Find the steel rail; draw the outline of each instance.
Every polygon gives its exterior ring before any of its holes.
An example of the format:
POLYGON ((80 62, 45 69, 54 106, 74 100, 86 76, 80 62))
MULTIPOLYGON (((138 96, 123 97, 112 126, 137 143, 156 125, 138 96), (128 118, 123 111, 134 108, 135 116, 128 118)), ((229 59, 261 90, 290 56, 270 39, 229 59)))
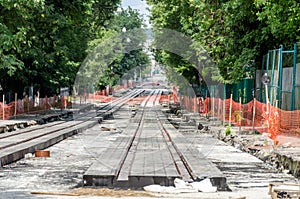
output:
MULTIPOLYGON (((143 106, 142 113, 139 119, 137 128, 134 133, 129 142, 129 146, 126 149, 126 153, 122 158, 120 162, 119 166, 116 170, 115 175, 117 181, 127 181, 129 177, 130 171, 133 164, 134 159, 137 149, 144 124, 145 114, 145 110, 148 103, 152 102, 155 109, 156 117, 159 119, 158 112, 156 106, 161 95, 163 91, 159 90, 155 90, 145 99, 141 105, 143 106)), ((173 141, 169 134, 169 133, 163 125, 160 119, 158 120, 159 128, 166 144, 168 151, 170 154, 174 165, 179 175, 185 180, 189 181, 193 181, 197 180, 197 179, 187 161, 173 141), (179 157, 180 162, 177 161, 179 157)))
MULTIPOLYGON (((173 160, 175 166, 178 172, 182 177, 184 180, 188 181, 193 180, 191 181, 196 181, 197 179, 197 177, 193 172, 186 159, 183 155, 179 148, 177 147, 175 143, 172 139, 169 132, 168 131, 164 126, 162 122, 159 118, 158 112, 157 110, 157 106, 153 107, 155 108, 156 117, 158 118, 158 122, 162 136, 163 136, 168 147, 168 151, 169 151, 173 160), (175 154, 172 153, 172 148, 173 148, 180 159, 181 162, 177 162, 175 155, 175 154)), ((157 98, 159 101, 160 96, 157 98)), ((158 104, 157 102, 154 104, 158 104)))
MULTIPOLYGON (((51 127, 56 126, 67 123, 68 122, 70 122, 70 120, 64 120, 66 121, 57 122, 53 124, 44 124, 39 127, 31 129, 26 130, 22 130, 22 132, 17 132, 7 135, 0 136, 0 140, 3 139, 10 137, 13 137, 19 135, 28 133, 36 131, 47 128, 51 127)), ((75 119, 86 117, 90 115, 91 115, 93 114, 89 112, 87 113, 83 114, 85 115, 79 115, 81 116, 75 119)), ((74 118, 73 119, 74 121, 74 118)))
POLYGON ((136 129, 134 133, 129 142, 129 144, 123 157, 122 157, 118 166, 118 168, 116 168, 115 176, 118 182, 119 181, 124 181, 128 180, 130 170, 136 153, 139 140, 142 130, 144 124, 144 120, 145 114, 146 105, 151 98, 151 96, 155 94, 154 89, 147 97, 143 102, 142 105, 143 106, 142 113, 139 119, 137 128, 136 129))
MULTIPOLYGON (((128 93, 130 94, 127 94, 120 99, 110 102, 107 103, 103 105, 98 109, 95 111, 98 112, 100 110, 105 110, 107 112, 111 110, 115 107, 119 107, 119 105, 121 105, 120 107, 125 103, 129 101, 129 100, 138 96, 144 92, 146 90, 140 89, 136 90, 133 90, 135 91, 128 93)), ((106 113, 102 113, 99 115, 104 114, 106 113)))
MULTIPOLYGON (((54 130, 38 135, 21 140, 20 141, 9 144, 2 146, 0 146, 0 150, 1 150, 14 146, 31 141, 32 140, 48 135, 67 129, 75 126, 79 126, 79 125, 89 121, 99 116, 91 117, 90 118, 91 113, 89 113, 82 116, 82 115, 78 118, 81 118, 89 116, 89 118, 84 120, 84 121, 64 127, 54 130)), ((139 95, 144 91, 142 90, 136 90, 132 92, 131 92, 127 95, 121 98, 122 99, 115 100, 108 110, 106 110, 104 114, 110 111, 115 107, 118 107, 118 109, 127 102, 128 102, 131 97, 135 97, 139 95)), ((0 140, 3 139, 12 137, 27 133, 33 132, 46 128, 61 125, 71 121, 65 121, 58 124, 48 125, 46 127, 36 128, 38 129, 33 129, 23 132, 21 132, 5 136, 1 137, 0 136, 0 140)))

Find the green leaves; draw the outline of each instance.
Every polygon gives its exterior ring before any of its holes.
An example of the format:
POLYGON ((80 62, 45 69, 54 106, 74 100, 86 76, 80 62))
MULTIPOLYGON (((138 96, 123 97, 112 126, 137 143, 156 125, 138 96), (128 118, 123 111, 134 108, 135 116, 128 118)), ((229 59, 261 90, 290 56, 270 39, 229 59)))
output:
POLYGON ((128 72, 128 78, 133 78, 133 75, 130 70, 143 68, 149 61, 147 55, 142 50, 146 37, 145 33, 141 29, 143 25, 142 16, 139 15, 138 11, 129 8, 118 12, 109 20, 109 24, 105 27, 98 28, 96 27, 91 28, 95 31, 95 38, 88 43, 88 50, 87 48, 88 55, 79 72, 80 76, 77 81, 80 82, 84 82, 92 85, 96 85, 97 89, 115 85, 124 74, 128 72))
POLYGON ((24 29, 20 29, 20 31, 15 34, 15 35, 11 33, 9 29, 5 24, 1 23, 0 24, 0 71, 5 71, 0 74, 0 79, 4 79, 6 75, 10 76, 10 77, 14 75, 16 71, 23 68, 24 67, 24 63, 20 60, 18 59, 16 55, 12 54, 9 53, 12 52, 19 52, 21 51, 19 43, 26 42, 25 40, 24 33, 24 29))
POLYGON ((85 1, 79 0, 68 1, 46 0, 20 0, 16 1, 8 0, 0 0, 0 84, 6 91, 13 90, 22 93, 25 87, 33 85, 35 89, 40 89, 41 95, 51 95, 57 91, 61 87, 71 86, 74 80, 80 64, 86 56, 88 43, 94 36, 93 28, 95 24, 102 26, 113 15, 120 1, 90 0, 85 1))
MULTIPOLYGON (((0 70, 2 70, 6 71, 6 75, 10 76, 10 77, 14 75, 14 74, 17 70, 22 68, 23 66, 24 68, 24 64, 14 56, 12 55, 2 55, 1 58, 0 66, 0 70)), ((5 78, 4 74, 3 76, 2 74, 3 78, 5 78)))
POLYGON ((268 33, 271 33, 274 38, 282 43, 278 43, 288 46, 291 46, 295 42, 299 40, 300 14, 300 7, 298 1, 294 0, 286 1, 280 1, 266 0, 262 2, 256 2, 256 6, 262 10, 256 14, 260 21, 265 22, 268 29, 268 33))
MULTIPOLYGON (((184 1, 174 0, 166 2, 160 1, 149 0, 147 1, 152 7, 151 13, 152 15, 151 20, 155 28, 169 28, 183 33, 191 37, 206 50, 220 71, 221 77, 214 76, 214 79, 233 83, 253 74, 253 68, 249 71, 244 70, 245 67, 254 61, 251 68, 260 67, 263 55, 269 50, 279 46, 281 44, 288 47, 300 39, 300 4, 295 0, 284 1, 266 0, 256 0, 252 1, 246 0, 238 0, 212 1, 194 0, 184 1)), ((202 76, 211 75, 208 68, 202 72, 202 76)), ((182 64, 168 65, 182 70, 182 64)), ((202 49, 195 46, 192 47, 201 54, 202 49)), ((200 62, 203 57, 199 57, 200 62)), ((169 62, 163 62, 165 65, 169 62)), ((187 65, 184 67, 192 67, 187 65)))

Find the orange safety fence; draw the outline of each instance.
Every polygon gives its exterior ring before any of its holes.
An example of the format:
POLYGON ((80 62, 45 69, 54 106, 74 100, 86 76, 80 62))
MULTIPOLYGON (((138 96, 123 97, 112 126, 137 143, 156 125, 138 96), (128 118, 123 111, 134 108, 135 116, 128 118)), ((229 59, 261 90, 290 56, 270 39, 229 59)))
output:
POLYGON ((58 96, 54 96, 54 97, 37 98, 31 99, 27 98, 17 100, 12 102, 8 104, 4 104, 0 102, 0 119, 4 120, 9 119, 15 116, 26 114, 34 114, 45 111, 49 110, 52 108, 61 108, 61 109, 71 105, 71 102, 65 97, 59 98, 58 96))
MULTIPOLYGON (((260 102, 255 99, 248 103, 244 104, 228 99, 223 100, 218 98, 206 98, 205 100, 201 97, 191 97, 178 95, 176 88, 173 88, 173 93, 169 95, 161 95, 160 102, 180 103, 181 106, 191 112, 205 114, 219 118, 221 121, 230 122, 236 126, 240 126, 250 131, 252 128, 261 133, 267 132, 271 138, 275 140, 277 135, 282 134, 287 135, 300 136, 300 110, 292 111, 285 111, 270 105, 260 102)), ((114 98, 107 96, 90 94, 88 98, 98 100, 102 102, 108 102, 114 100, 114 98)), ((146 97, 138 97, 130 100, 128 104, 140 104, 146 97)))
POLYGON ((260 102, 255 99, 248 103, 244 104, 228 99, 223 100, 218 98, 207 98, 204 100, 200 98, 194 98, 185 96, 181 96, 181 103, 184 108, 192 112, 195 112, 205 114, 219 118, 221 121, 230 122, 236 126, 240 126, 244 128, 250 130, 253 128, 257 131, 261 133, 268 133, 270 138, 276 140, 276 135, 285 135, 300 136, 300 110, 290 111, 286 111, 264 103, 260 102))
POLYGON ((172 95, 161 95, 159 101, 159 103, 169 103, 171 101, 172 97, 172 95))
POLYGON ((90 100, 93 100, 100 103, 107 103, 112 101, 116 99, 115 97, 103 95, 99 93, 97 94, 89 94, 88 97, 90 100))
POLYGON ((175 104, 179 103, 178 94, 178 87, 174 86, 173 85, 172 92, 172 99, 174 103, 175 104))
POLYGON ((180 102, 181 106, 183 106, 183 108, 191 112, 198 113, 205 113, 209 111, 205 110, 208 108, 204 106, 204 99, 201 97, 193 97, 195 98, 188 96, 175 96, 176 100, 175 99, 173 100, 174 102, 176 101, 180 102))

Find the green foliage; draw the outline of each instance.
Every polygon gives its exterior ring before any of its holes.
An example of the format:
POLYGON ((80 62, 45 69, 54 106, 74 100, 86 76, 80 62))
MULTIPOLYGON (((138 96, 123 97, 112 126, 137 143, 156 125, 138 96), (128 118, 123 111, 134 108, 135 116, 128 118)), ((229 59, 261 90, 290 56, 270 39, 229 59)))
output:
POLYGON ((225 135, 228 136, 231 134, 231 129, 230 125, 228 125, 225 130, 225 135))
MULTIPOLYGON (((300 8, 299 3, 295 0, 286 1, 264 0, 256 0, 252 1, 246 0, 207 0, 209 1, 197 0, 180 1, 178 0, 166 1, 148 0, 147 2, 152 6, 151 15, 152 13, 151 21, 154 27, 159 28, 169 28, 183 33, 190 36, 194 40, 193 49, 200 54, 205 50, 211 58, 213 62, 219 69, 219 74, 212 70, 212 62, 205 63, 205 70, 198 69, 201 73, 200 76, 207 76, 211 77, 215 80, 226 83, 232 83, 237 82, 246 77, 253 76, 255 68, 261 66, 262 56, 270 49, 278 48, 282 44, 287 47, 290 48, 293 43, 299 40, 300 14, 300 8)), ((179 61, 178 64, 168 66, 178 68, 183 71, 182 65, 179 61)), ((197 56, 201 63, 203 57, 197 56)), ((185 69, 193 66, 185 65, 185 69)), ((162 63, 169 64, 167 61, 162 63)), ((159 57, 166 55, 160 55, 159 57)))
POLYGON ((93 29, 97 29, 100 28, 109 24, 111 19, 113 18, 117 9, 121 2, 121 0, 93 0, 91 6, 92 9, 88 11, 90 12, 87 13, 91 14, 92 19, 91 17, 90 23, 92 24, 91 28, 93 29))
MULTIPOLYGON (((177 0, 169 1, 168 2, 164 1, 148 0, 148 4, 152 6, 150 20, 154 27, 158 29, 155 33, 158 40, 155 41, 158 47, 163 43, 165 48, 173 49, 174 47, 172 41, 169 45, 164 41, 170 41, 174 40, 178 41, 179 37, 174 34, 166 34, 167 38, 163 35, 160 34, 159 30, 160 28, 174 30, 178 32, 182 32, 183 27, 185 24, 181 22, 181 16, 184 15, 183 13, 187 14, 187 9, 186 2, 177 0)), ((200 79, 199 72, 192 65, 189 61, 174 53, 163 50, 155 50, 155 56, 156 60, 164 65, 173 68, 173 70, 166 68, 166 74, 169 80, 180 86, 182 91, 187 85, 182 81, 187 81, 191 84, 200 84, 201 80, 200 79), (177 77, 183 75, 184 79, 177 77)), ((186 41, 181 42, 177 42, 183 46, 177 47, 183 49, 188 49, 191 44, 186 41)), ((191 57, 196 56, 191 52, 185 52, 187 56, 185 57, 191 57)))
MULTIPOLYGON (((139 49, 131 50, 135 46, 142 46, 146 36, 140 32, 132 30, 143 27, 142 17, 133 9, 117 11, 121 0, 89 0, 85 1, 79 0, 68 1, 48 0, 0 0, 0 84, 4 91, 10 91, 22 93, 24 88, 32 85, 39 89, 42 95, 55 93, 59 87, 71 86, 81 63, 90 51, 106 39, 120 34, 124 26, 127 30, 126 37, 130 42, 119 41, 102 47, 117 48, 124 53, 114 55, 110 64, 105 70, 99 82, 100 86, 116 83, 123 73, 134 68, 144 67, 149 62, 144 52, 139 49)), ((151 13, 151 22, 155 28, 168 28, 189 35, 195 42, 186 44, 192 48, 192 52, 186 52, 193 59, 193 63, 202 63, 203 67, 196 66, 197 70, 186 60, 173 53, 160 50, 156 50, 156 59, 162 63, 168 65, 192 84, 200 84, 203 77, 210 77, 214 80, 229 83, 234 83, 246 77, 252 76, 255 69, 261 65, 262 56, 270 49, 278 48, 280 44, 290 49, 292 44, 300 39, 300 7, 297 0, 284 1, 266 0, 188 0, 184 1, 178 0, 165 1, 147 0, 148 4, 152 6, 151 13), (219 72, 215 70, 215 66, 219 68, 219 72)), ((168 72, 169 78, 174 80, 178 79, 172 72, 168 72)), ((108 54, 103 53, 103 58, 107 59, 108 54)))
POLYGON ((299 30, 300 24, 300 6, 298 1, 294 0, 284 1, 282 0, 278 1, 270 0, 262 1, 256 0, 255 3, 256 7, 260 10, 256 14, 259 21, 264 22, 266 25, 263 30, 263 36, 266 37, 268 36, 267 33, 271 34, 273 38, 277 40, 277 48, 281 44, 290 47, 295 42, 299 41, 300 37, 299 34, 300 28, 299 30))
POLYGON ((24 88, 32 85, 35 87, 35 91, 39 89, 42 95, 51 95, 56 92, 61 87, 70 87, 73 82, 80 64, 87 55, 86 49, 88 43, 94 36, 93 28, 103 26, 114 14, 120 1, 91 0, 83 1, 79 0, 69 1, 47 0, 20 0, 16 1, 6 0, 0 0, 0 84, 5 91, 10 91, 22 93, 24 88))
MULTIPOLYGON (((94 66, 89 66, 96 68, 97 78, 97 87, 98 89, 106 87, 108 85, 112 86, 118 83, 119 79, 127 72, 135 68, 145 68, 149 62, 148 57, 142 50, 143 45, 146 39, 146 36, 142 30, 143 24, 142 18, 137 11, 129 7, 129 8, 125 10, 123 9, 115 14, 110 20, 104 29, 104 27, 94 29, 96 32, 96 37, 89 42, 88 52, 91 53, 97 48, 100 50, 97 53, 97 59, 92 62, 95 62, 94 66), (126 31, 123 32, 125 27, 126 31)), ((95 69, 90 69, 87 71, 92 71, 95 75, 95 69)), ((133 78, 133 74, 129 74, 128 78, 133 78)))
POLYGON ((144 27, 143 26, 143 19, 141 15, 139 14, 138 10, 135 10, 130 7, 126 8, 128 9, 122 9, 116 14, 114 16, 110 21, 108 26, 107 27, 111 29, 113 29, 119 32, 121 32, 124 27, 126 28, 126 31, 144 27))

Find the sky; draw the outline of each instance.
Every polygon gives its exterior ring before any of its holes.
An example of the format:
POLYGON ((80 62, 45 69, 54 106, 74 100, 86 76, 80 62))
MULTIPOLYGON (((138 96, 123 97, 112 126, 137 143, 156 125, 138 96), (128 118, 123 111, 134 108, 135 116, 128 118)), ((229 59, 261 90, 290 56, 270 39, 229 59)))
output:
POLYGON ((150 27, 149 20, 147 16, 151 15, 150 14, 148 10, 146 8, 149 6, 146 4, 146 0, 122 0, 121 4, 122 8, 126 8, 125 9, 129 6, 134 9, 139 10, 140 14, 144 15, 144 19, 147 26, 150 27))

